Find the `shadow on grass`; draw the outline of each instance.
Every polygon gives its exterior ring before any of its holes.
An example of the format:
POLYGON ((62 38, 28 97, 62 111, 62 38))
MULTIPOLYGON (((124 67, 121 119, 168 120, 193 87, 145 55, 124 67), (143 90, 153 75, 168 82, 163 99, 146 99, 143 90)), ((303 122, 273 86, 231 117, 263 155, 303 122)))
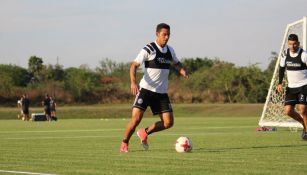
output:
POLYGON ((292 145, 276 145, 260 146, 244 147, 223 148, 213 149, 201 148, 197 148, 193 149, 193 151, 202 152, 224 152, 234 150, 244 150, 255 149, 259 149, 276 148, 283 148, 306 147, 307 149, 307 141, 306 144, 292 145))

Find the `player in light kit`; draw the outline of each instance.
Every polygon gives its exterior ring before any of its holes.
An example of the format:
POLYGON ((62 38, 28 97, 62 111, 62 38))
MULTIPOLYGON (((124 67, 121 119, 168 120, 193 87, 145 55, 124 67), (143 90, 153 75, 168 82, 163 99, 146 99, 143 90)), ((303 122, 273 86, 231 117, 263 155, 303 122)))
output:
POLYGON ((136 58, 132 63, 130 69, 131 93, 136 96, 133 106, 131 119, 127 125, 122 143, 120 148, 120 152, 128 152, 128 147, 129 141, 136 128, 141 121, 144 113, 147 107, 150 106, 152 113, 160 116, 160 121, 155 122, 150 126, 146 128, 142 128, 137 131, 137 134, 145 150, 149 149, 148 148, 147 136, 151 134, 172 127, 174 122, 173 112, 169 98, 167 93, 169 69, 172 63, 183 77, 188 77, 187 72, 177 58, 173 49, 173 48, 167 45, 170 35, 170 26, 164 23, 162 23, 157 25, 156 30, 156 41, 146 45, 140 52, 136 58), (144 75, 140 83, 140 90, 138 87, 136 79, 136 69, 144 63, 145 67, 144 75))
POLYGON ((300 43, 299 44, 298 36, 294 34, 290 34, 288 38, 288 49, 283 52, 280 63, 279 74, 279 84, 277 88, 278 91, 281 92, 283 91, 282 81, 284 77, 285 70, 287 70, 288 87, 286 88, 285 105, 284 109, 286 114, 302 124, 304 128, 303 130, 302 137, 303 140, 307 140, 307 132, 306 128, 307 124, 307 64, 307 53, 303 49, 299 47, 300 43), (298 104, 299 114, 295 110, 295 105, 298 104))

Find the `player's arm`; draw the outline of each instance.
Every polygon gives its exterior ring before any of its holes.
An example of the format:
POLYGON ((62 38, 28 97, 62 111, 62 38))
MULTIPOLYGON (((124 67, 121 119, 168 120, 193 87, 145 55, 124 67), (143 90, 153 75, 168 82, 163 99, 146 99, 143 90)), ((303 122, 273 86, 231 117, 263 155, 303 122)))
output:
POLYGON ((283 86, 282 84, 285 73, 286 65, 285 66, 286 51, 284 51, 281 56, 281 59, 279 67, 279 80, 277 88, 278 92, 281 92, 279 93, 283 92, 283 86))
POLYGON ((136 76, 136 72, 138 68, 140 65, 140 64, 134 61, 131 63, 130 70, 130 74, 131 88, 131 92, 134 96, 135 95, 137 94, 139 89, 138 88, 136 76))
POLYGON ((280 65, 279 70, 279 81, 277 89, 279 93, 280 91, 280 93, 283 92, 283 87, 282 83, 284 76, 285 71, 285 67, 281 67, 280 65))
POLYGON ((178 61, 178 62, 174 64, 174 67, 179 71, 180 75, 186 78, 188 78, 188 74, 187 70, 183 67, 182 63, 178 61))

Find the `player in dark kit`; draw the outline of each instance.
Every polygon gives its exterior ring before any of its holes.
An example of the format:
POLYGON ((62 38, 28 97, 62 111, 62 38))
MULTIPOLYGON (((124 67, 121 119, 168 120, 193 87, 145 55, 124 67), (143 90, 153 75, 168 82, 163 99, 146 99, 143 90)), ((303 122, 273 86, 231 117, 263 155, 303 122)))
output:
POLYGON ((51 121, 51 113, 50 102, 51 100, 48 94, 47 95, 46 93, 45 98, 42 102, 42 104, 44 107, 44 111, 47 121, 51 121))
POLYGON ((29 108, 30 102, 28 98, 27 94, 24 94, 22 99, 21 104, 23 114, 23 118, 25 121, 29 121, 30 120, 29 113, 29 108))
POLYGON ((131 93, 136 96, 132 110, 132 116, 130 121, 127 125, 122 143, 120 148, 120 152, 128 152, 128 147, 129 141, 136 128, 141 121, 144 113, 148 106, 151 108, 153 115, 160 115, 160 120, 154 123, 148 127, 139 129, 137 133, 145 150, 148 150, 148 143, 147 139, 149 134, 167 129, 173 126, 174 120, 172 107, 167 93, 169 69, 172 63, 183 77, 187 77, 187 73, 177 58, 173 48, 167 45, 170 35, 170 26, 164 23, 162 23, 157 25, 156 30, 156 41, 146 45, 140 52, 137 57, 132 63, 130 69, 131 93), (136 77, 136 69, 144 63, 145 67, 144 75, 140 83, 140 90, 137 84, 136 77))
POLYGON ((302 139, 307 141, 307 128, 306 130, 307 122, 307 64, 307 54, 303 49, 299 47, 300 43, 299 44, 298 36, 294 34, 290 34, 288 38, 288 49, 284 51, 280 61, 279 78, 279 84, 277 88, 279 92, 283 92, 283 87, 282 82, 284 75, 285 70, 287 70, 288 87, 286 88, 285 105, 284 109, 286 114, 297 121, 301 123, 303 127, 302 139), (295 105, 298 105, 299 113, 295 112, 295 105))

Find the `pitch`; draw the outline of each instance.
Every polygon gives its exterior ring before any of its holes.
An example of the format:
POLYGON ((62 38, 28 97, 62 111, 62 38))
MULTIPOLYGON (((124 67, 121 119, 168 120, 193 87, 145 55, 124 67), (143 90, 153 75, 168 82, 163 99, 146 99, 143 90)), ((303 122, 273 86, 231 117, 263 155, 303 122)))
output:
MULTIPOLYGON (((149 136, 150 151, 143 151, 136 134, 132 138, 129 148, 129 153, 119 153, 121 138, 127 119, 64 119, 57 122, 26 122, 14 120, 0 120, 0 170, 72 175, 83 174, 99 175, 104 174, 123 174, 127 175, 146 174, 197 174, 201 175, 208 174, 305 174, 307 170, 307 142, 300 140, 300 132, 290 132, 285 129, 278 128, 278 132, 255 132, 259 117, 175 117, 175 125, 172 129, 149 136), (183 154, 177 153, 174 148, 175 140, 182 135, 190 137, 193 141, 193 149, 191 153, 183 154)), ((139 126, 143 126, 154 121, 154 118, 145 118, 139 126)))

